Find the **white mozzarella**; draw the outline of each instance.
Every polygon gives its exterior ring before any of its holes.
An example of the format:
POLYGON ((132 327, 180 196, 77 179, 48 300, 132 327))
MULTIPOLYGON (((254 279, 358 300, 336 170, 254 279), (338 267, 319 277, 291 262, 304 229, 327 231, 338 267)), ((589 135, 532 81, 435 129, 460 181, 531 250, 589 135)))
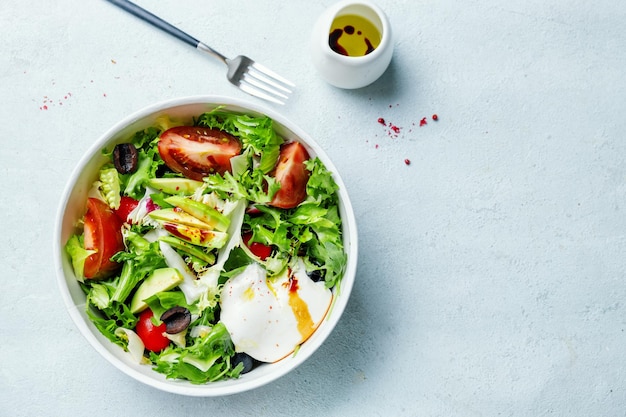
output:
POLYGON ((246 353, 258 360, 265 362, 274 362, 283 358, 291 353, 312 334, 325 317, 332 300, 332 292, 326 288, 324 282, 313 282, 306 273, 303 262, 299 260, 295 268, 271 280, 267 280, 265 271, 259 264, 250 264, 244 271, 228 280, 223 288, 221 296, 221 320, 228 330, 237 351, 246 353))

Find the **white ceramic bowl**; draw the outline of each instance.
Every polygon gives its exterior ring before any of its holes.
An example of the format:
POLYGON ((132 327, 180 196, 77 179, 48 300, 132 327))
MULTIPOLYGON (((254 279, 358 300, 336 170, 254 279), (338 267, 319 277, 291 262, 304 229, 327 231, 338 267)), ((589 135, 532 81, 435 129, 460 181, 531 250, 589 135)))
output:
POLYGON ((117 368, 138 381, 164 391, 191 396, 222 396, 246 391, 266 384, 288 373, 309 358, 330 334, 344 311, 354 282, 357 262, 357 229, 352 207, 344 184, 329 158, 314 140, 292 122, 273 110, 248 102, 224 97, 200 96, 172 100, 156 104, 143 109, 119 122, 98 139, 80 161, 70 177, 59 206, 53 244, 59 288, 70 315, 81 333, 99 353, 117 368), (297 353, 275 363, 261 365, 237 379, 214 382, 203 385, 196 385, 180 380, 169 380, 148 365, 139 365, 133 362, 128 353, 102 336, 86 315, 85 308, 85 296, 76 279, 70 262, 64 251, 64 245, 75 230, 75 225, 84 213, 87 193, 104 161, 101 150, 123 141, 136 131, 153 125, 157 116, 166 115, 190 120, 192 118, 219 105, 224 105, 227 110, 266 115, 274 120, 277 132, 287 140, 293 139, 305 144, 310 153, 319 157, 333 175, 339 187, 340 214, 342 218, 344 243, 348 258, 347 268, 339 289, 335 288, 336 300, 330 313, 316 331, 301 347, 297 353))

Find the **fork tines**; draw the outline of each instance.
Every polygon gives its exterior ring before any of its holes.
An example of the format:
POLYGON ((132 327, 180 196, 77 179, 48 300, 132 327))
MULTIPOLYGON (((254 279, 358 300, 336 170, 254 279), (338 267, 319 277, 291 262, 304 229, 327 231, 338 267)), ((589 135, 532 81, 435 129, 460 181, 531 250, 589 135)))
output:
POLYGON ((295 84, 265 67, 257 63, 253 63, 248 68, 240 80, 239 87, 247 93, 278 104, 284 104, 293 90, 295 84))

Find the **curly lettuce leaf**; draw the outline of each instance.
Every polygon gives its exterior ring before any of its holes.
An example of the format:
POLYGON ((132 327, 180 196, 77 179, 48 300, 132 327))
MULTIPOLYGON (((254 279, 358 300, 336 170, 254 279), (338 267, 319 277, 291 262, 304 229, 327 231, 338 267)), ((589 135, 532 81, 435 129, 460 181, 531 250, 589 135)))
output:
POLYGON ((72 235, 65 245, 65 252, 69 255, 76 278, 80 283, 84 282, 84 265, 85 261, 88 257, 97 252, 94 250, 88 250, 84 248, 83 235, 72 235))
POLYGON ((94 311, 88 302, 86 310, 87 315, 101 333, 104 336, 112 342, 126 349, 127 347, 128 340, 120 337, 116 332, 117 328, 121 327, 129 329, 135 328, 138 319, 130 311, 129 307, 122 303, 115 303, 104 311, 105 316, 102 316, 94 311))
POLYGON ((269 245, 276 249, 271 257, 262 262, 270 275, 276 274, 296 257, 303 257, 309 270, 315 269, 322 272, 327 287, 332 288, 339 282, 345 270, 347 259, 344 249, 341 228, 341 220, 338 210, 337 186, 330 173, 317 157, 304 162, 311 173, 307 186, 307 199, 294 209, 284 210, 261 205, 256 205, 261 214, 245 217, 245 228, 253 233, 251 241, 269 245))
POLYGON ((166 263, 160 251, 158 242, 149 242, 139 234, 131 231, 125 231, 125 243, 128 249, 123 252, 119 252, 113 256, 113 260, 123 264, 120 276, 112 282, 114 290, 111 296, 111 301, 120 302, 124 302, 140 282, 156 269, 165 267, 166 263))
POLYGON ((161 130, 155 127, 151 127, 146 129, 136 132, 130 141, 138 150, 138 159, 137 170, 131 174, 120 175, 122 182, 123 194, 138 200, 142 198, 145 192, 145 182, 149 179, 156 177, 156 173, 160 166, 164 164, 158 151, 158 140, 161 130))
POLYGON ((259 169, 253 170, 246 170, 236 177, 226 171, 222 176, 218 173, 207 176, 203 179, 207 185, 207 191, 211 192, 215 192, 223 199, 245 199, 253 203, 260 204, 266 204, 270 202, 276 192, 280 189, 280 185, 275 178, 265 174, 259 169))
POLYGON ((311 173, 311 174, 307 183, 307 198, 316 202, 325 204, 327 206, 332 205, 336 205, 338 201, 337 195, 338 187, 331 174, 319 158, 316 157, 305 161, 305 166, 311 173))
POLYGON ((108 165, 100 169, 99 180, 99 189, 105 201, 111 209, 117 210, 120 205, 121 197, 120 193, 121 189, 121 182, 116 168, 108 165))
POLYGON ((347 263, 347 256, 344 249, 341 227, 341 220, 338 209, 338 187, 331 174, 318 157, 305 161, 305 165, 311 173, 307 186, 307 201, 296 210, 294 222, 309 225, 311 233, 315 235, 315 239, 308 240, 305 245, 307 256, 307 264, 316 266, 325 273, 324 277, 327 288, 331 288, 338 284, 344 274, 347 263))
POLYGON ((244 150, 252 149, 253 153, 260 157, 259 169, 265 174, 269 173, 274 167, 279 156, 281 144, 285 141, 275 132, 273 124, 273 120, 266 116, 255 117, 250 115, 227 112, 218 108, 210 112, 207 112, 199 116, 196 124, 225 131, 230 134, 239 138, 242 142, 244 150))
POLYGON ((231 358, 234 354, 234 348, 227 328, 219 321, 208 334, 193 339, 193 344, 185 348, 170 346, 160 353, 150 353, 150 358, 155 365, 153 369, 165 375, 169 379, 186 379, 195 384, 201 384, 225 378, 238 378, 243 368, 243 364, 232 365, 231 358))

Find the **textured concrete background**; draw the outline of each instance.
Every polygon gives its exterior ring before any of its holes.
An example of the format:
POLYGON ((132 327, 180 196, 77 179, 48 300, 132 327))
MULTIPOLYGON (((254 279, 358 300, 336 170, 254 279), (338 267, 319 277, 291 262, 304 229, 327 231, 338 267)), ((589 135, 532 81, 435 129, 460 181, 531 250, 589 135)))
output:
POLYGON ((163 393, 137 383, 111 366, 90 347, 72 324, 58 293, 51 248, 55 214, 67 177, 91 142, 121 118, 153 102, 186 95, 213 94, 247 97, 226 82, 224 67, 101 0, 4 0, 0 5, 0 86, 2 223, 0 313, 0 415, 15 416, 179 416, 183 415, 302 416, 626 416, 626 215, 626 76, 626 6, 621 1, 596 1, 379 0, 395 30, 395 54, 390 68, 378 82, 358 91, 344 91, 325 85, 315 73, 306 50, 313 22, 331 1, 274 1, 142 0, 137 2, 229 55, 247 54, 298 83, 297 96, 282 110, 324 147, 341 172, 353 201, 359 225, 360 260, 357 281, 344 317, 322 348, 296 371, 267 386, 245 394, 215 399, 187 398, 163 393), (380 116, 400 128, 398 135, 376 122, 380 116))

